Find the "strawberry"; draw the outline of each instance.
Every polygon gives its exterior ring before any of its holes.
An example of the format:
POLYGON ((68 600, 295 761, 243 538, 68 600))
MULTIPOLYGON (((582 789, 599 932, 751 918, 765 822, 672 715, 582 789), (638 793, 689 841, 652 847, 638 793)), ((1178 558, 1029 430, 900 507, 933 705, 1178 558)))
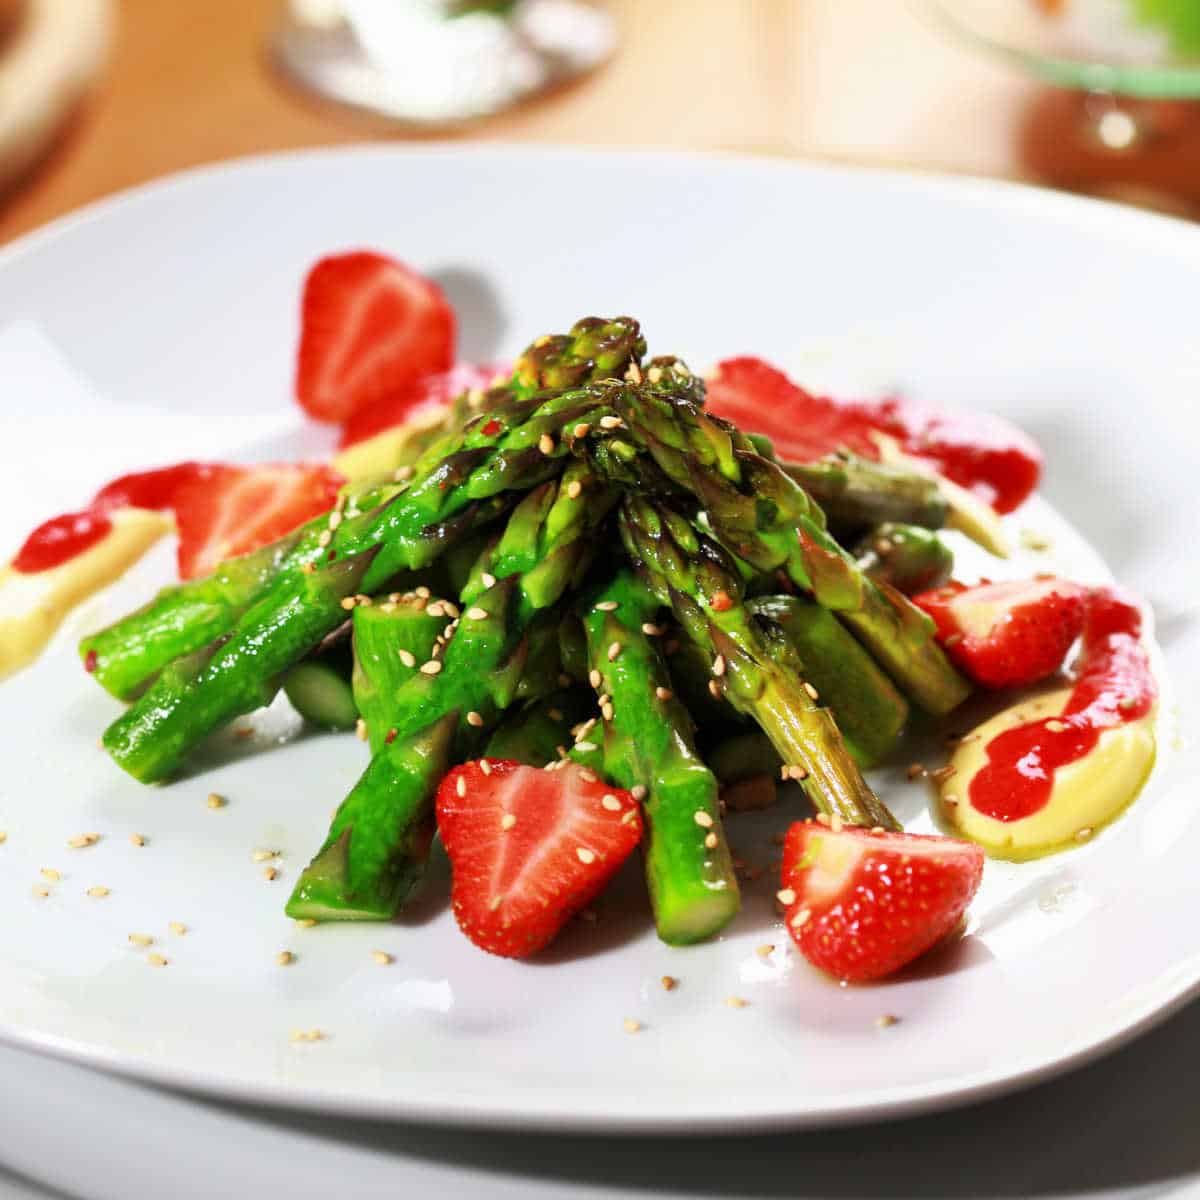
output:
POLYGON ((807 961, 840 979, 861 983, 890 975, 925 952, 954 929, 981 882, 984 862, 983 850, 971 843, 946 837, 874 831, 804 821, 793 824, 786 835, 783 854, 781 899, 790 935, 807 961))
POLYGON ((1086 589, 1072 582, 1049 576, 1028 580, 978 584, 970 587, 955 582, 913 597, 913 602, 934 619, 938 639, 954 662, 974 681, 989 688, 1021 686, 1035 682, 1058 670, 1082 629, 1086 606, 1086 589))
POLYGON ((295 386, 297 399, 307 413, 320 420, 343 421, 363 407, 405 387, 424 374, 446 370, 454 363, 455 315, 438 285, 392 258, 364 251, 324 258, 311 269, 305 283, 302 304, 302 325, 295 386))
POLYGON ((449 370, 424 375, 412 380, 377 400, 358 409, 349 416, 343 427, 340 446, 345 448, 365 440, 385 430, 445 408, 453 400, 464 392, 476 388, 485 389, 503 369, 497 365, 457 364, 449 370))
POLYGON ((998 417, 976 413, 947 413, 897 397, 875 402, 842 402, 812 395, 762 359, 743 357, 722 361, 707 385, 707 408, 748 431, 769 435, 781 460, 807 463, 844 449, 874 460, 881 456, 875 436, 883 433, 897 441, 906 454, 924 460, 949 479, 978 494, 1000 513, 1012 511, 1034 490, 1040 477, 1042 457, 1037 445, 1019 429, 998 417))
POLYGON ((550 772, 502 759, 467 763, 449 772, 441 783, 436 802, 438 828, 452 865, 452 907, 461 929, 479 948, 504 957, 525 958, 545 946, 572 915, 596 897, 642 838, 640 807, 628 792, 605 785, 590 770, 574 764, 550 772))
POLYGON ((342 478, 323 465, 269 464, 260 466, 216 466, 207 469, 205 475, 181 486, 174 495, 174 507, 179 535, 178 564, 181 578, 188 579, 210 573, 222 559, 245 554, 278 538, 334 505, 342 478))

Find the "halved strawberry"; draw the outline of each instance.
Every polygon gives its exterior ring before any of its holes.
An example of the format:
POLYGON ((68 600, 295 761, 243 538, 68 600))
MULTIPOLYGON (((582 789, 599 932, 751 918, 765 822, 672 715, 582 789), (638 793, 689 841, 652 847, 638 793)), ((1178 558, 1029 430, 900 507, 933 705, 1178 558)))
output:
POLYGON ((304 288, 296 383, 296 398, 308 414, 320 420, 344 421, 362 407, 383 398, 427 373, 447 370, 454 361, 455 315, 442 291, 435 283, 399 262, 381 254, 363 251, 323 258, 310 270, 304 288))
POLYGON ((925 460, 946 477, 981 496, 1000 514, 1014 510, 1034 489, 1041 474, 1042 456, 1036 444, 1018 428, 996 416, 974 412, 948 413, 898 397, 876 402, 843 402, 810 394, 768 363, 750 356, 721 361, 707 385, 707 407, 715 414, 731 420, 748 432, 768 434, 782 460, 807 463, 844 449, 875 460, 880 456, 874 434, 883 433, 896 440, 907 454, 925 460))
POLYGON ((324 465, 270 464, 258 466, 216 466, 205 476, 180 487, 173 500, 179 536, 178 564, 181 577, 187 579, 209 574, 223 559, 245 554, 280 537, 333 505, 343 478, 324 465))
POLYGON ((397 388, 385 396, 358 409, 347 418, 342 431, 340 446, 346 448, 385 430, 444 407, 464 392, 476 388, 485 389, 503 369, 498 365, 457 364, 449 370, 423 375, 397 388))
POLYGON ((1030 580, 984 583, 968 587, 956 582, 913 597, 913 602, 934 619, 938 639, 957 666, 980 685, 993 688, 1021 686, 1036 682, 1058 670, 1083 627, 1087 592, 1083 586, 1048 575, 1030 580))
POLYGON ((784 842, 781 895, 789 934, 807 961, 838 978, 859 983, 884 977, 917 958, 954 929, 981 882, 984 862, 983 850, 971 843, 946 837, 870 831, 853 827, 834 828, 812 820, 792 824, 784 842))
POLYGON ((628 792, 608 786, 587 769, 574 764, 549 772, 502 759, 461 765, 444 776, 437 797, 437 825, 452 865, 452 907, 462 931, 480 948, 500 956, 524 958, 544 947, 574 913, 594 899, 642 838, 640 807, 628 792))

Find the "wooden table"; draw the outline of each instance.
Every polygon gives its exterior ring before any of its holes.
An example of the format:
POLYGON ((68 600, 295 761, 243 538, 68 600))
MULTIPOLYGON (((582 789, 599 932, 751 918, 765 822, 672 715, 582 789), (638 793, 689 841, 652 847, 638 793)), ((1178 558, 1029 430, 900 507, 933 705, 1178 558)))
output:
MULTIPOLYGON (((953 44, 922 20, 915 0, 606 0, 622 28, 618 56, 593 76, 511 112, 472 126, 466 136, 490 140, 730 149, 1013 177, 1042 175, 1061 158, 1061 127, 1074 119, 1065 93, 1046 97, 1025 77, 953 44), (1052 117, 1050 129, 1031 134, 1030 113, 1052 117)), ((121 0, 111 67, 49 155, 0 201, 0 243, 112 191, 195 164, 268 150, 412 136, 321 103, 291 88, 266 61, 265 42, 279 11, 279 0, 121 0)))

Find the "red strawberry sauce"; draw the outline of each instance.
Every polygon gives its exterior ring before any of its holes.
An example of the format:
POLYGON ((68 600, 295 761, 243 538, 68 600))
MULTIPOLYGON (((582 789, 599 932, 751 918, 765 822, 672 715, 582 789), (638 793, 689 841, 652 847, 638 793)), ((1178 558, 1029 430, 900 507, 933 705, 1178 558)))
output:
POLYGON ((112 528, 109 514, 118 509, 131 506, 159 510, 171 509, 178 492, 185 484, 208 477, 214 469, 210 464, 185 462, 168 467, 119 477, 100 490, 87 509, 54 517, 37 527, 27 538, 12 562, 14 569, 27 575, 57 567, 101 541, 112 528))
POLYGON ((1114 589, 1102 588, 1091 593, 1084 630, 1082 668, 1062 714, 1017 726, 996 736, 986 747, 988 761, 972 780, 967 795, 975 810, 1003 822, 1019 820, 1040 811, 1049 801, 1056 770, 1088 755, 1105 730, 1144 717, 1152 708, 1158 693, 1141 640, 1141 614, 1135 603, 1114 589))

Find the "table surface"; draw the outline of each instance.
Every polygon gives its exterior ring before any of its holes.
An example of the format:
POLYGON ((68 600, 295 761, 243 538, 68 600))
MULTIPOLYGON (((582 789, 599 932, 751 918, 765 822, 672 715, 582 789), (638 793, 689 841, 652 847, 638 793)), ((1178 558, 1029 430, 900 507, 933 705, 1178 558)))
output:
MULTIPOLYGON (((264 1184, 292 1200, 309 1196, 423 1193, 441 1198, 676 1196, 1151 1196, 1193 1194, 1200 1186, 1200 1093, 1191 1081, 1200 1050, 1200 1006, 1193 1005, 1151 1034, 1099 1064, 1016 1096, 944 1115, 859 1129, 762 1138, 737 1130, 729 1140, 515 1137, 337 1120, 212 1103, 1 1049, 0 1200, 61 1195, 107 1197, 243 1195, 264 1184)), ((623 29, 620 55, 588 80, 471 128, 471 135, 488 139, 731 149, 905 164, 922 168, 1020 176, 1017 135, 1036 91, 1030 83, 942 41, 897 0, 610 0, 623 29), (721 86, 688 87, 698 75, 721 86)), ((0 243, 100 196, 186 166, 259 151, 398 136, 384 127, 290 92, 268 68, 262 48, 279 6, 271 0, 123 0, 112 68, 36 171, 0 200, 0 243)))

